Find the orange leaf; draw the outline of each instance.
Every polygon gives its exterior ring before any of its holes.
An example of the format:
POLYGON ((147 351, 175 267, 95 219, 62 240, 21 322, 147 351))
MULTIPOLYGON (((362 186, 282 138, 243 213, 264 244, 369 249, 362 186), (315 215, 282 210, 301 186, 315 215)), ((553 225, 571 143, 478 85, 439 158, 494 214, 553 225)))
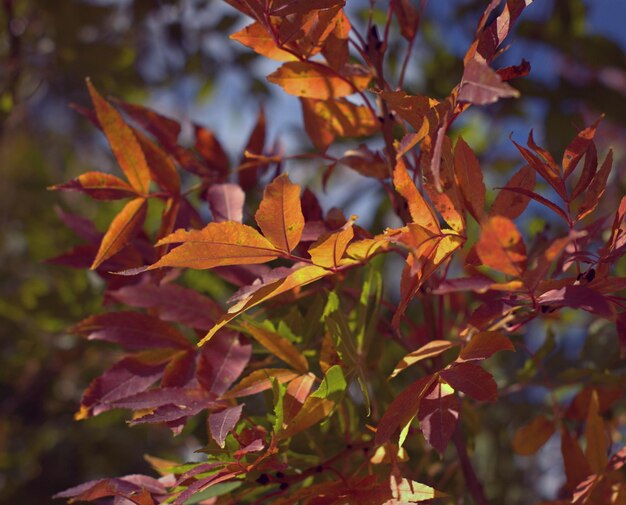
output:
POLYGON ((235 398, 253 395, 272 388, 272 378, 282 384, 291 381, 300 375, 289 369, 273 369, 266 369, 256 370, 245 377, 236 385, 221 397, 224 398, 235 398))
POLYGON ((287 425, 285 429, 279 432, 278 439, 281 440, 291 437, 304 430, 310 428, 330 415, 335 404, 333 401, 317 397, 310 395, 305 401, 302 407, 287 425))
POLYGON ((454 154, 454 169, 462 195, 468 209, 476 221, 480 222, 484 211, 486 189, 483 180, 482 172, 477 158, 472 150, 461 136, 456 143, 454 154))
POLYGON ((462 350, 457 361, 463 361, 482 360, 488 358, 497 352, 506 350, 511 351, 516 350, 510 340, 499 332, 492 332, 486 331, 475 334, 462 350))
POLYGON ((476 246, 476 251, 482 263, 487 266, 503 273, 519 277, 524 268, 526 258, 525 247, 521 236, 515 225, 511 220, 501 216, 491 216, 490 218, 482 224, 482 232, 479 240, 476 246))
POLYGON ((346 65, 341 71, 341 76, 322 64, 314 62, 298 61, 285 63, 278 69, 267 77, 270 82, 280 85, 287 93, 297 96, 326 100, 332 98, 338 98, 349 95, 366 88, 371 78, 371 74, 361 66, 355 65, 346 65))
POLYGON ((229 308, 228 312, 223 316, 198 344, 200 346, 212 338, 217 331, 233 319, 242 313, 260 304, 269 299, 296 288, 301 287, 318 280, 333 273, 327 269, 313 265, 309 265, 298 269, 288 275, 284 278, 261 287, 248 297, 229 308))
POLYGON ((380 93, 380 97, 394 110, 417 131, 423 130, 427 133, 436 130, 439 124, 439 116, 438 111, 434 108, 440 103, 436 100, 425 96, 417 95, 409 95, 402 91, 385 91, 380 93))
POLYGON ((343 228, 337 231, 324 235, 309 248, 308 252, 314 264, 326 268, 337 268, 346 250, 349 243, 354 236, 353 223, 356 218, 353 216, 343 228))
POLYGON ((437 356, 438 356, 457 344, 443 340, 434 340, 429 342, 418 349, 404 356, 400 362, 396 366, 390 376, 391 379, 408 367, 422 360, 437 356))
POLYGON ((561 448, 567 481, 567 489, 571 492, 576 488, 579 483, 583 481, 586 477, 592 473, 587 460, 577 441, 569 432, 565 426, 562 426, 561 433, 561 448))
POLYGON ((217 266, 252 264, 264 263, 277 258, 280 254, 268 240, 252 227, 235 222, 209 223, 204 229, 187 231, 180 229, 159 241, 156 245, 182 243, 145 270, 150 270, 167 266, 201 269, 213 268, 217 266))
POLYGON ((270 352, 298 371, 303 373, 307 373, 309 369, 308 363, 306 359, 290 341, 278 334, 262 327, 255 326, 249 323, 245 323, 241 326, 258 342, 270 352))
POLYGON ((140 193, 148 193, 150 178, 150 172, 143 152, 132 130, 125 122, 119 112, 108 103, 98 92, 88 79, 87 84, 98 120, 109 142, 111 148, 121 168, 132 186, 140 193))
POLYGON ((332 31, 328 36, 324 42, 322 49, 323 54, 331 67, 340 70, 348 62, 349 56, 349 46, 348 42, 351 25, 349 20, 343 10, 340 10, 335 19, 335 24, 332 31))
POLYGON ((77 191, 82 192, 97 200, 117 200, 137 196, 137 192, 125 181, 111 174, 93 171, 84 173, 67 183, 51 187, 50 189, 77 191))
POLYGON ((553 421, 542 415, 536 417, 530 422, 519 428, 515 433, 512 440, 512 448, 516 453, 524 456, 528 456, 536 453, 551 437, 555 430, 555 425, 553 421))
POLYGON ((434 212, 418 190, 415 184, 408 174, 404 160, 399 159, 394 170, 393 181, 395 187, 398 192, 407 201, 411 217, 413 222, 435 233, 439 233, 439 227, 434 212))
POLYGON ((252 49, 259 54, 271 59, 279 61, 297 61, 298 59, 295 55, 278 47, 274 38, 262 24, 255 22, 236 33, 229 35, 231 39, 235 40, 252 49))
POLYGON ((145 218, 147 207, 147 201, 143 198, 137 198, 127 203, 112 221, 100 244, 100 246, 93 263, 90 268, 95 269, 103 262, 117 253, 125 247, 130 241, 143 224, 145 218))
POLYGON ((378 120, 367 107, 354 104, 344 99, 319 100, 308 98, 301 98, 305 128, 309 136, 317 148, 324 151, 335 137, 356 137, 373 135, 381 126, 378 120))
POLYGON ((589 404, 589 409, 586 421, 585 434, 587 445, 585 453, 588 462, 592 472, 596 474, 600 474, 604 471, 608 461, 608 457, 609 441, 603 418, 599 414, 599 401, 597 392, 594 390, 591 396, 591 400, 589 404))
POLYGON ((300 241, 304 227, 304 218, 302 212, 300 198, 300 186, 292 183, 287 174, 282 174, 266 186, 263 197, 255 217, 258 224, 266 238, 277 248, 286 252, 292 251, 300 241))

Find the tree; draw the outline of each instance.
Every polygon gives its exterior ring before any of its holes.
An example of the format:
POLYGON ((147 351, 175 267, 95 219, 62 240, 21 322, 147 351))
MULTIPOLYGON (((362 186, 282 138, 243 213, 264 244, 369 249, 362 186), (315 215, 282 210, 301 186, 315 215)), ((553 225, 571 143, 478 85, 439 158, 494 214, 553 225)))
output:
POLYGON ((171 503, 416 503, 432 499, 448 504, 469 498, 480 505, 507 495, 497 486, 486 485, 479 475, 481 437, 498 431, 512 465, 512 452, 528 458, 559 433, 565 481, 551 503, 623 503, 625 451, 618 436, 623 427, 623 361, 626 331, 623 301, 626 197, 618 202, 607 183, 612 175, 613 151, 599 154, 594 141, 601 118, 577 133, 558 158, 536 143, 531 130, 525 147, 512 140, 522 165, 495 194, 487 190, 490 173, 455 128, 465 111, 519 96, 511 81, 522 79, 530 72, 530 62, 495 69, 512 25, 525 12, 527 1, 489 2, 464 58, 461 79, 443 99, 409 93, 402 87, 423 11, 406 0, 392 1, 379 30, 371 14, 364 33, 352 28, 341 0, 255 2, 228 0, 253 22, 230 37, 259 54, 282 63, 267 79, 301 101, 303 124, 313 149, 291 155, 266 142, 267 117, 262 107, 239 162, 232 165, 216 133, 194 123, 192 149, 180 144, 181 124, 143 106, 104 99, 91 81, 86 81, 94 109, 79 109, 105 136, 124 176, 89 171, 55 189, 82 192, 97 200, 124 202, 103 235, 83 218, 68 215, 64 219, 86 242, 55 261, 95 271, 106 283, 107 311, 91 315, 73 327, 75 334, 113 344, 125 351, 117 362, 89 385, 75 418, 84 419, 116 408, 133 410, 131 424, 162 423, 179 435, 192 418, 206 416, 205 458, 185 463, 148 458, 159 478, 135 475, 91 481, 58 494, 59 499, 94 501, 109 497, 137 504, 171 503), (346 168, 375 181, 385 197, 372 212, 375 224, 387 219, 396 224, 365 229, 337 208, 324 212, 314 192, 293 182, 289 168, 312 158, 325 164, 324 185, 341 184, 332 172, 346 168), (618 350, 608 361, 555 360, 555 332, 574 341, 573 331, 584 323, 618 350), (549 226, 533 236, 521 232, 525 211, 530 203, 543 209, 549 226), (405 42, 404 63, 390 69, 393 25, 405 42), (548 335, 538 349, 530 349, 524 334, 532 330, 548 335), (399 286, 388 280, 398 257, 403 263, 399 286), (533 408, 502 415, 520 401, 533 408), (530 395, 538 386, 548 393, 538 402, 530 395))

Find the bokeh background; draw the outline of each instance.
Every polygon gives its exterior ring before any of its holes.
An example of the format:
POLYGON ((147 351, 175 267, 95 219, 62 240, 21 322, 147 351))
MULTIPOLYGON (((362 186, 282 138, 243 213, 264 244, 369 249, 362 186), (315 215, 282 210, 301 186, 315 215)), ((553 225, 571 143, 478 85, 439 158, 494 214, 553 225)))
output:
MULTIPOLYGON (((115 204, 97 204, 79 196, 47 191, 46 187, 66 181, 86 170, 115 170, 103 137, 68 106, 72 103, 89 105, 84 80, 88 75, 103 94, 148 105, 183 122, 187 136, 191 119, 213 129, 234 159, 242 149, 261 102, 266 105, 270 142, 280 139, 288 152, 311 148, 303 132, 298 101, 273 87, 263 78, 276 66, 227 38, 247 22, 220 0, 1 0, 0 11, 0 504, 49 504, 53 493, 92 478, 150 471, 142 455, 185 460, 199 444, 190 430, 174 440, 166 429, 125 426, 125 413, 111 412, 85 422, 72 420, 84 387, 113 360, 113 351, 91 345, 65 332, 70 325, 101 308, 101 287, 96 277, 46 261, 77 243, 76 237, 62 225, 58 212, 65 210, 91 218, 103 230, 115 210, 115 204)), ((512 167, 521 165, 508 137, 523 141, 532 127, 537 141, 558 156, 577 131, 603 113, 607 115, 598 137, 601 156, 610 145, 616 150, 617 174, 609 194, 625 194, 624 151, 626 132, 626 2, 622 0, 537 0, 524 14, 509 42, 512 48, 496 62, 502 66, 528 59, 533 67, 529 77, 515 82, 523 97, 484 108, 472 108, 456 127, 490 169, 489 187, 498 186, 512 167)), ((487 0, 432 0, 427 5, 406 81, 409 92, 445 97, 462 75, 462 57, 487 0)), ((517 416, 524 420, 524 402, 505 404, 494 418, 493 435, 482 443, 479 473, 486 481, 488 495, 507 497, 507 504, 524 504, 555 492, 563 469, 550 467, 550 451, 558 451, 558 444, 549 444, 536 458, 513 463, 508 445, 499 443, 511 436, 501 428, 517 416), (515 473, 524 465, 534 480, 527 483, 515 473)), ((376 184, 360 176, 338 170, 322 203, 342 207, 347 215, 357 212, 366 226, 379 218, 368 211, 379 196, 376 184)), ((549 351, 559 367, 579 359, 596 360, 599 366, 614 366, 615 342, 609 336, 589 350, 583 338, 553 343, 549 351)), ((316 164, 294 166, 299 178, 319 189, 322 170, 316 164)), ((537 232, 546 224, 540 209, 531 205, 522 228, 537 232)), ((369 1, 348 0, 348 9, 355 20, 366 20, 369 1)), ((398 35, 390 49, 390 70, 400 64, 404 43, 398 35)), ((546 346, 546 329, 537 327, 530 347, 546 346)), ((383 22, 387 2, 377 1, 375 19, 383 22)))

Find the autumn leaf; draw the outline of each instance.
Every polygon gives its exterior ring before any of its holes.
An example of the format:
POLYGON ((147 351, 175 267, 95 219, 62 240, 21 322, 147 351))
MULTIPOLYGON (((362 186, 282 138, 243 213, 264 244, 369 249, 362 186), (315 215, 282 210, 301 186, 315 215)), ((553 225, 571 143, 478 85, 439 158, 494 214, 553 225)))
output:
POLYGON ((610 149, 599 171, 594 176, 585 190, 584 194, 584 198, 578 210, 576 220, 579 221, 594 211, 598 204, 600 199, 604 193, 607 181, 612 168, 613 158, 613 153, 610 149))
POLYGON ((562 167, 565 180, 572 174, 583 155, 587 153, 590 146, 593 142, 593 140, 600 122, 604 118, 601 116, 590 126, 582 130, 578 134, 570 143, 565 150, 562 159, 562 167))
POLYGON ((408 367, 422 360, 441 355, 443 353, 456 345, 451 342, 443 340, 432 340, 415 351, 412 352, 403 357, 401 361, 397 364, 390 376, 391 379, 408 367))
POLYGON ((259 326, 247 322, 241 325, 245 331, 270 352, 299 372, 304 373, 308 372, 309 368, 307 360, 292 343, 280 335, 274 332, 259 326))
POLYGON ((164 190, 173 195, 178 195, 180 192, 180 177, 175 165, 170 156, 166 153, 143 133, 136 129, 132 129, 140 145, 143 152, 150 171, 151 178, 164 190))
POLYGON ((96 113, 99 122, 108 140, 114 155, 132 187, 139 193, 144 194, 148 192, 150 180, 150 171, 141 147, 133 133, 132 129, 126 124, 122 117, 98 92, 88 78, 87 85, 96 113))
POLYGON ((420 422, 420 427, 424 436, 428 442, 439 454, 443 455, 452 436, 456 428, 460 413, 460 403, 452 388, 443 382, 434 382, 424 395, 419 405, 418 417, 420 422))
POLYGON ((339 266, 342 258, 350 242, 354 236, 353 223, 357 216, 353 216, 340 230, 329 233, 323 236, 310 247, 308 251, 313 263, 318 266, 331 269, 339 266))
POLYGON ((231 35, 230 38, 237 41, 246 46, 252 49, 259 54, 271 59, 285 62, 298 60, 297 56, 290 52, 277 47, 275 38, 269 32, 260 22, 254 22, 241 30, 231 35))
POLYGON ((270 283, 256 290, 250 295, 229 308, 227 312, 205 336, 199 343, 199 346, 203 345, 213 337, 218 330, 242 313, 256 306, 265 301, 295 288, 301 287, 318 280, 332 273, 328 269, 314 265, 299 268, 282 279, 270 283))
POLYGON ((210 130, 194 123, 195 141, 195 148, 211 169, 224 176, 228 174, 230 163, 227 155, 215 134, 210 130))
POLYGON ((333 401, 310 395, 305 401, 301 409, 287 425, 284 429, 279 432, 278 436, 279 440, 283 440, 292 437, 298 433, 311 427, 328 417, 332 410, 335 404, 333 401))
POLYGON ((93 270, 97 268, 106 260, 110 258, 122 250, 134 237, 143 224, 147 210, 147 201, 143 198, 135 198, 126 204, 120 212, 115 217, 103 237, 96 255, 90 268, 93 270))
POLYGON ((484 210, 485 202, 485 195, 486 191, 480 166, 478 160, 469 145, 460 137, 456 144, 454 152, 454 171, 460 187, 463 198, 468 209, 477 222, 481 221, 484 210))
POLYGON ((528 423, 519 428, 515 433, 512 440, 512 446, 514 451, 518 454, 525 456, 533 455, 550 439, 556 428, 555 423, 545 416, 541 415, 534 418, 528 423))
POLYGON ((483 264, 506 274, 519 277, 523 270, 526 259, 525 247, 520 234, 515 225, 511 220, 501 216, 496 215, 490 217, 482 225, 482 232, 476 247, 476 251, 483 264))
POLYGON ((515 349, 510 340, 499 332, 491 331, 487 331, 474 334, 469 342, 464 346, 459 355, 458 361, 470 361, 487 359, 497 352, 504 351, 514 351, 515 349))
POLYGON ((401 196, 407 201, 409 212, 414 223, 418 224, 431 231, 437 233, 440 231, 437 219, 432 209, 418 190, 415 184, 409 175, 404 161, 401 158, 396 164, 393 176, 393 182, 396 189, 401 196))
POLYGON ((213 412, 209 414, 207 423, 212 437, 222 450, 225 446, 226 436, 234 429, 242 414, 243 404, 235 405, 218 412, 213 412))
POLYGON ((271 243, 252 227, 238 223, 225 221, 218 223, 210 223, 204 228, 200 230, 179 230, 159 241, 156 245, 173 244, 182 244, 173 249, 155 263, 142 269, 147 270, 164 267, 182 267, 200 269, 206 269, 221 266, 265 263, 280 256, 280 252, 271 243))
POLYGON ((372 76, 362 67, 355 65, 346 65, 341 72, 342 77, 324 65, 314 62, 297 61, 284 63, 278 70, 266 77, 269 81, 280 86, 289 94, 302 97, 326 100, 333 98, 338 98, 353 94, 366 88, 372 76))
POLYGON ((467 363, 456 363, 440 372, 439 375, 444 381, 458 391, 460 391, 477 400, 492 402, 497 399, 497 386, 492 376, 479 366, 467 363))
POLYGON ((532 191, 536 183, 536 175, 533 169, 526 165, 513 175, 504 188, 500 190, 489 211, 489 216, 493 216, 498 215, 510 219, 514 219, 520 216, 529 204, 530 197, 522 193, 504 190, 507 188, 520 188, 532 191))
POLYGON ((266 186, 263 197, 255 217, 258 225, 265 236, 276 248, 289 253, 297 246, 300 241, 304 227, 304 218, 301 207, 300 198, 300 186, 292 183, 287 174, 282 174, 266 186))
POLYGON ((478 105, 485 105, 493 103, 502 98, 518 97, 520 93, 508 84, 502 81, 501 77, 491 68, 486 63, 473 59, 466 62, 464 71, 458 95, 458 100, 472 103, 478 105))
POLYGON ((599 402, 597 392, 593 391, 586 420, 585 435, 587 443, 585 454, 592 472, 598 474, 603 472, 608 462, 609 438, 606 430, 604 421, 599 414, 599 402))
POLYGON ((138 196, 137 192, 128 183, 113 175, 101 172, 86 172, 71 181, 64 184, 53 186, 49 189, 62 190, 66 190, 82 192, 97 200, 115 200, 138 196))
POLYGON ((299 376, 298 372, 288 369, 283 369, 273 368, 265 369, 255 370, 241 380, 224 395, 223 398, 237 398, 257 394, 272 388, 272 379, 282 384, 289 382, 299 376))
POLYGON ((232 221, 240 223, 243 221, 243 209, 245 201, 245 193, 239 185, 232 183, 212 184, 207 191, 207 198, 214 222, 232 221))

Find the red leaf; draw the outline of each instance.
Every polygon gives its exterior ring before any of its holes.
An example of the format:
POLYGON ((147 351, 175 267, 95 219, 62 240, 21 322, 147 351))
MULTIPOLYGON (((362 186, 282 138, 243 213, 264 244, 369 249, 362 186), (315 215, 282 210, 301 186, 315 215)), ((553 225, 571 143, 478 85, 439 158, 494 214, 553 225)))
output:
POLYGON ((246 343, 242 343, 238 333, 224 330, 218 333, 207 343, 202 348, 196 374, 199 382, 205 390, 210 391, 218 397, 224 394, 237 379, 244 369, 250 359, 252 351, 252 346, 246 343))
POLYGON ((212 437, 222 449, 224 448, 227 435, 234 429, 241 416, 243 404, 241 404, 227 408, 219 412, 210 413, 208 417, 208 425, 212 437))
POLYGON ((565 211, 560 207, 551 201, 540 195, 532 191, 519 187, 511 187, 507 186, 502 188, 495 188, 504 191, 509 191, 521 194, 530 198, 545 206, 554 212, 560 217, 567 223, 569 223, 569 219, 565 211))
POLYGON ((476 251, 483 264, 506 274, 520 277, 523 271, 526 260, 525 246, 521 235, 512 221, 506 218, 497 215, 491 217, 482 224, 482 232, 476 247, 476 251))
POLYGON ((576 220, 579 221, 594 211, 598 204, 600 199, 604 193, 607 181, 612 168, 613 158, 613 153, 610 149, 599 171, 595 174, 588 187, 584 191, 584 198, 578 210, 576 220))
POLYGON ((501 98, 518 97, 520 93, 508 84, 502 81, 501 77, 491 68, 486 63, 472 59, 466 63, 464 73, 462 78, 458 95, 458 100, 480 105, 484 105, 496 102, 501 98))
MULTIPOLYGON (((525 148, 513 141, 514 144, 532 168, 543 177, 565 201, 567 197, 565 186, 558 169, 551 158, 542 160, 540 157, 534 154, 529 150, 525 148)), ((529 135, 528 143, 536 148, 532 136, 532 130, 529 135)), ((540 152, 546 153, 542 149, 540 152)))
POLYGON ((444 383, 440 382, 435 382, 428 390, 420 402, 418 415, 421 429, 428 443, 442 455, 445 451, 450 440, 456 428, 458 422, 460 411, 460 402, 451 387, 444 383))
POLYGON ((193 348, 188 340, 174 328, 166 323, 154 317, 137 312, 111 312, 88 317, 79 323, 70 330, 74 333, 85 336, 90 340, 102 340, 115 343, 129 350, 160 348, 177 348, 184 349, 193 348))
POLYGON ((439 376, 446 382, 456 390, 461 391, 466 394, 477 400, 491 402, 497 400, 497 386, 492 376, 479 366, 467 363, 457 363, 439 373, 439 376))
POLYGON ((555 289, 549 290, 537 297, 537 302, 541 304, 545 304, 550 307, 558 308, 562 307, 579 308, 599 315, 608 319, 613 319, 615 312, 613 306, 609 303, 605 297, 589 287, 582 285, 570 285, 555 289))
POLYGON ((213 132, 199 125, 194 124, 195 136, 196 137, 195 148, 210 168, 217 173, 224 176, 228 175, 230 164, 228 157, 219 141, 213 132))
POLYGON ((376 445, 381 445, 389 440, 398 429, 402 428, 413 419, 417 413, 422 398, 433 382, 434 376, 431 375, 421 378, 411 384, 396 396, 385 412, 378 425, 375 438, 376 445))
POLYGON ((266 116, 262 106, 259 110, 257 121, 251 133, 246 145, 238 173, 238 177, 239 183, 244 190, 248 190, 256 186, 259 173, 264 167, 264 165, 255 164, 250 168, 243 169, 249 158, 245 154, 247 152, 255 154, 262 154, 265 145, 266 131, 266 116))
POLYGON ((164 190, 173 195, 178 195, 180 192, 180 177, 174 163, 168 154, 167 154, 158 146, 144 134, 137 130, 132 129, 142 149, 148 165, 152 179, 164 190))
POLYGON ((457 361, 470 361, 487 359, 497 352, 504 351, 514 351, 515 349, 510 340, 499 332, 489 331, 484 332, 480 332, 472 336, 471 340, 467 343, 460 353, 457 361))
POLYGON ((562 166, 564 174, 564 178, 567 179, 572 174, 583 155, 588 154, 588 150, 593 143, 593 139, 599 124, 604 116, 601 116, 590 126, 581 131, 566 148, 562 160, 562 166))

